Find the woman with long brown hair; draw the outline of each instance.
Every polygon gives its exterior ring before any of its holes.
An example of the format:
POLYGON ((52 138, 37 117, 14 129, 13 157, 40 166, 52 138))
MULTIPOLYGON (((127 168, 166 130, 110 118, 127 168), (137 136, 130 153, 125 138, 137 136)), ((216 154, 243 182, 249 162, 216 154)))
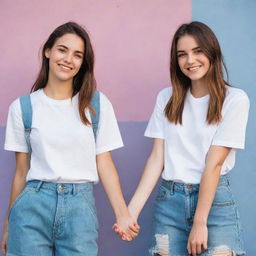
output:
MULTIPOLYGON (((245 92, 240 89, 231 86, 224 80, 223 71, 225 67, 217 38, 209 27, 199 21, 181 25, 176 32, 172 41, 170 71, 172 86, 161 91, 158 95, 154 110, 144 136, 154 137, 153 148, 147 162, 139 185, 128 207, 132 216, 137 219, 145 203, 161 174, 163 180, 158 192, 154 214, 154 233, 152 245, 150 251, 151 255, 172 256, 201 255, 224 256, 244 255, 239 218, 236 205, 231 191, 227 174, 234 166, 236 150, 244 148, 245 135, 249 106, 249 101, 245 92)), ((118 234, 122 236, 117 223, 114 228, 118 234)))
POLYGON ((98 182, 100 178, 113 208, 117 222, 126 233, 125 239, 129 240, 137 236, 138 226, 128 212, 122 193, 117 172, 111 157, 110 151, 123 146, 117 123, 111 103, 104 94, 96 91, 96 84, 94 76, 94 56, 92 46, 88 35, 84 28, 73 22, 68 22, 56 28, 49 37, 42 50, 42 65, 37 79, 32 88, 31 94, 16 100, 10 105, 6 131, 5 150, 16 151, 16 171, 13 182, 9 210, 2 242, 2 253, 12 256, 45 256, 49 255, 64 256, 97 256, 97 249, 98 223, 93 194, 93 184, 98 182))

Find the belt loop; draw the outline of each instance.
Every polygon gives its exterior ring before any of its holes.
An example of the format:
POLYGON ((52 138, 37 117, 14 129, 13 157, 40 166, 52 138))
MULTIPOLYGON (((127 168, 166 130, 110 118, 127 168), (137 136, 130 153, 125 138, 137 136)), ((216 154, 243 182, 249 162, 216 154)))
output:
POLYGON ((36 188, 36 192, 40 192, 39 191, 43 183, 43 181, 40 181, 37 186, 36 188))
POLYGON ((172 196, 174 193, 174 183, 176 182, 172 181, 171 180, 170 193, 172 196))
POLYGON ((75 195, 76 195, 76 184, 72 184, 72 194, 75 195))

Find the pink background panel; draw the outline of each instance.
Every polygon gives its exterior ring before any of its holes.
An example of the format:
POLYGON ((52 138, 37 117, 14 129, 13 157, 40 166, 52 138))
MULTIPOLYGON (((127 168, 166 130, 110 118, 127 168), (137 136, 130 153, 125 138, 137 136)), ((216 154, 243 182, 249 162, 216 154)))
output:
POLYGON ((96 58, 95 72, 99 90, 103 91, 112 101, 119 121, 143 121, 148 119, 153 108, 157 92, 162 88, 169 85, 169 55, 171 40, 174 32, 180 24, 191 20, 191 13, 192 9, 190 0, 106 0, 99 1, 89 0, 78 0, 74 1, 60 0, 29 1, 25 0, 13 1, 1 0, 0 7, 1 40, 0 77, 1 84, 0 97, 0 125, 5 125, 8 107, 11 102, 20 95, 27 93, 36 77, 40 65, 39 50, 53 29, 65 22, 72 20, 84 25, 88 30, 94 47, 96 58))

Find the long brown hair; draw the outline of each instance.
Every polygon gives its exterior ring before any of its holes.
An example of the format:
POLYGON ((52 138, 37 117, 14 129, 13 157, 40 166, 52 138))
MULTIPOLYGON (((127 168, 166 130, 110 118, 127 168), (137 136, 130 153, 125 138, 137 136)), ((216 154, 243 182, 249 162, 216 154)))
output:
POLYGON ((178 40, 185 35, 191 35, 196 41, 203 52, 209 60, 210 64, 209 70, 205 76, 206 84, 208 88, 210 97, 206 121, 210 124, 215 124, 221 121, 222 117, 221 112, 226 93, 225 85, 229 84, 223 79, 223 67, 228 77, 226 68, 218 41, 212 30, 208 26, 203 23, 194 21, 188 24, 184 24, 180 26, 174 35, 171 48, 170 65, 170 72, 173 91, 172 95, 165 108, 165 115, 169 121, 178 124, 182 124, 182 115, 184 107, 185 98, 188 90, 191 86, 191 80, 183 74, 178 64, 177 47, 178 40))
POLYGON ((56 28, 51 34, 45 43, 42 49, 42 62, 40 71, 36 80, 31 89, 31 93, 32 92, 45 87, 48 81, 49 67, 49 59, 45 55, 45 51, 52 48, 56 40, 64 35, 69 33, 77 35, 83 40, 84 44, 85 51, 82 64, 78 72, 73 79, 73 96, 79 92, 79 97, 78 101, 80 118, 85 125, 91 125, 85 114, 85 108, 89 108, 89 110, 95 113, 89 104, 92 97, 93 93, 96 89, 96 83, 94 75, 94 54, 90 39, 88 34, 83 27, 74 22, 68 22, 56 28))

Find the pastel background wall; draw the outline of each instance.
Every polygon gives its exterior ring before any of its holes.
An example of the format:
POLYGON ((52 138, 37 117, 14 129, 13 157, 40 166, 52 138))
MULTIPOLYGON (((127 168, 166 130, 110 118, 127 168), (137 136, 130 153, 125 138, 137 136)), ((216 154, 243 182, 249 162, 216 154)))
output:
MULTIPOLYGON (((255 149, 255 140, 256 108, 254 79, 253 74, 256 67, 255 40, 256 42, 255 21, 256 2, 252 0, 243 1, 239 0, 194 0, 157 0, 112 0, 94 1, 90 0, 62 1, 13 1, 1 0, 0 5, 1 42, 0 75, 1 86, 0 95, 0 231, 1 233, 8 203, 11 183, 14 171, 14 157, 13 153, 3 151, 4 135, 8 106, 18 96, 29 92, 31 85, 35 78, 39 67, 39 49, 50 33, 55 27, 67 21, 72 20, 85 25, 90 34, 96 56, 96 76, 99 90, 103 91, 110 99, 114 105, 125 144, 124 148, 112 153, 120 174, 126 199, 130 199, 139 179, 143 166, 150 151, 151 141, 142 136, 154 105, 156 95, 159 90, 169 85, 169 75, 168 68, 170 44, 173 33, 181 23, 199 20, 208 24, 218 36, 229 71, 230 83, 243 89, 248 93, 251 101, 251 108, 247 134, 247 141, 246 150, 238 152, 237 164, 231 175, 233 189, 238 202, 244 228, 245 246, 249 256, 256 255, 255 231, 256 227, 256 205, 254 200, 256 191, 256 176, 254 160, 256 156, 255 149)), ((100 223, 99 256, 146 256, 150 241, 150 220, 152 213, 154 193, 144 209, 140 218, 141 234, 135 241, 129 244, 121 241, 110 231, 114 220, 113 214, 101 185, 97 185, 95 192, 100 223)))

